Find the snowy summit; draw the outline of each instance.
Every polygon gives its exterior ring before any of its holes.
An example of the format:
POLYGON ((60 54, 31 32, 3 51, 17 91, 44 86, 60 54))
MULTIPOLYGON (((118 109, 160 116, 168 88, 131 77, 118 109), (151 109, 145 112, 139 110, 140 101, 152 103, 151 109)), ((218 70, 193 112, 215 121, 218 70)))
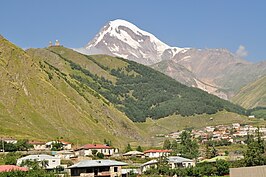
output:
POLYGON ((111 21, 106 24, 95 37, 95 38, 88 43, 85 47, 77 50, 82 53, 89 54, 105 54, 122 57, 131 60, 147 65, 150 65, 161 61, 161 60, 173 58, 175 55, 181 51, 185 52, 186 49, 182 48, 175 47, 171 47, 161 41, 152 34, 142 30, 133 24, 125 20, 117 19, 118 20, 111 21))

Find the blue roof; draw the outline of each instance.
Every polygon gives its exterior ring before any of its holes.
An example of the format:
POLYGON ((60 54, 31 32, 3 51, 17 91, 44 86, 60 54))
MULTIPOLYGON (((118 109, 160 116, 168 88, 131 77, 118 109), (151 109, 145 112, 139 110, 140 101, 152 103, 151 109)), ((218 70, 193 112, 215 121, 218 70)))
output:
POLYGON ((70 168, 79 168, 92 167, 109 166, 124 166, 128 165, 127 163, 111 160, 84 160, 82 161, 81 161, 69 167, 70 168))

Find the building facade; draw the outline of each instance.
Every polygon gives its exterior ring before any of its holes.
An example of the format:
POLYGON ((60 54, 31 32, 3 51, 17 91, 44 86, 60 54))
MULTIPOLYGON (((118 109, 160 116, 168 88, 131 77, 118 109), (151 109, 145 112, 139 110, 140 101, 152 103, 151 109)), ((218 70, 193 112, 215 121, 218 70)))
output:
POLYGON ((126 166, 127 165, 126 163, 112 160, 83 160, 78 163, 71 166, 69 168, 71 172, 71 176, 98 177, 121 177, 122 175, 122 166, 126 166))
POLYGON ((39 154, 41 155, 29 155, 18 159, 17 162, 17 166, 21 166, 23 162, 24 160, 24 162, 28 160, 31 161, 35 161, 39 162, 39 165, 45 169, 54 169, 59 166, 60 166, 61 162, 60 158, 59 158, 52 156, 44 154, 39 154))
POLYGON ((87 144, 83 146, 82 146, 77 149, 76 150, 75 155, 80 156, 91 156, 95 154, 100 153, 104 154, 106 156, 112 156, 116 151, 116 149, 106 145, 100 144, 87 144))

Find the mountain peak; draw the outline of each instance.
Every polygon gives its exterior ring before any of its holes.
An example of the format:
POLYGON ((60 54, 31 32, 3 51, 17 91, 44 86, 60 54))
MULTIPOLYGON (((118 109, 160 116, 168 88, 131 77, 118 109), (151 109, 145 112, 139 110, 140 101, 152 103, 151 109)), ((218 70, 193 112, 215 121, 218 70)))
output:
POLYGON ((122 57, 131 60, 144 64, 148 65, 156 63, 161 61, 163 53, 167 50, 171 57, 175 54, 184 49, 183 48, 171 47, 161 41, 156 37, 154 35, 139 28, 135 25, 125 20, 119 19, 115 19, 117 20, 110 21, 105 25, 95 37, 95 38, 88 43, 84 48, 78 49, 79 52, 87 54, 105 54, 109 55, 122 57), (169 52, 170 49, 173 52, 169 52))
POLYGON ((122 19, 115 19, 117 20, 110 21, 107 23, 111 26, 109 27, 118 28, 119 26, 123 26, 131 29, 132 30, 144 33, 148 34, 150 34, 140 29, 135 25, 134 24, 122 19))

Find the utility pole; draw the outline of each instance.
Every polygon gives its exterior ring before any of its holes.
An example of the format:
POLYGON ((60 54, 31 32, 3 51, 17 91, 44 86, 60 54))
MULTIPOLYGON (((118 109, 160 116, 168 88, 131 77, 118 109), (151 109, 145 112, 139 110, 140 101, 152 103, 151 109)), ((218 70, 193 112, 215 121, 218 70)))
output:
POLYGON ((4 142, 2 137, 1 139, 2 143, 2 151, 5 152, 4 146, 4 142))

